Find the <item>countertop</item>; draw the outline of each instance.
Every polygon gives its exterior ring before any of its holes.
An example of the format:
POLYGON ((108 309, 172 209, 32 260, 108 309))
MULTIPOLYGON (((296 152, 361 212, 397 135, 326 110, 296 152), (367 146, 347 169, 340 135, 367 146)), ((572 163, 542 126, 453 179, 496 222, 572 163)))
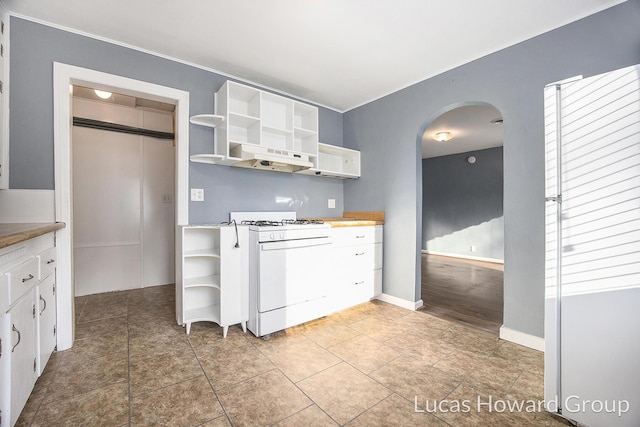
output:
POLYGON ((384 212, 366 212, 344 211, 343 217, 333 218, 317 218, 334 227, 343 227, 366 226, 384 225, 384 212))
POLYGON ((66 227, 65 223, 60 222, 56 223, 0 223, 0 249, 4 248, 8 246, 28 240, 66 227))

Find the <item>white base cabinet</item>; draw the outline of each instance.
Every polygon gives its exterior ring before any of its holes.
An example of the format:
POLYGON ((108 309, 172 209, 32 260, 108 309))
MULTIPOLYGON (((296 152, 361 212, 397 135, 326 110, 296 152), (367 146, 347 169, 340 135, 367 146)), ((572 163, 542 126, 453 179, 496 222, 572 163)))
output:
POLYGON ((0 250, 0 374, 0 425, 15 425, 37 379, 42 373, 47 362, 56 345, 56 333, 55 267, 56 257, 54 242, 54 233, 50 233, 4 248, 0 250))
POLYGON ((338 227, 332 228, 333 246, 332 251, 334 259, 334 310, 341 310, 368 301, 382 293, 383 230, 383 226, 376 226, 338 227))
POLYGON ((226 337, 229 325, 240 324, 245 332, 248 318, 249 261, 249 243, 248 228, 244 226, 222 225, 192 225, 180 227, 177 249, 179 259, 176 284, 176 317, 177 323, 186 327, 186 333, 189 334, 192 322, 208 321, 216 323, 223 328, 223 336, 226 337))

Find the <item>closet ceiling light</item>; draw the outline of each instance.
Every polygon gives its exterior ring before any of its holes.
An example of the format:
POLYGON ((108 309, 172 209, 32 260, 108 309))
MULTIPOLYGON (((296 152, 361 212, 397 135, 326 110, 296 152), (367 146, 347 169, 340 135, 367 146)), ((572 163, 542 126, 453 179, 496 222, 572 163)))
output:
POLYGON ((103 91, 95 89, 94 91, 96 95, 102 99, 107 99, 111 97, 112 95, 112 93, 111 92, 103 91))

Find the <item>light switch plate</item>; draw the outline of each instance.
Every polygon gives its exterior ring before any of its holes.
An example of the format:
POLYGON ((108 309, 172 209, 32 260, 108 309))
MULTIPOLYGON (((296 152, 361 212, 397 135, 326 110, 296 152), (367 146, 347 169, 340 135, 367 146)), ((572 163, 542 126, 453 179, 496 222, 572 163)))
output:
POLYGON ((332 209, 336 207, 335 200, 336 199, 328 199, 328 208, 331 208, 332 209))

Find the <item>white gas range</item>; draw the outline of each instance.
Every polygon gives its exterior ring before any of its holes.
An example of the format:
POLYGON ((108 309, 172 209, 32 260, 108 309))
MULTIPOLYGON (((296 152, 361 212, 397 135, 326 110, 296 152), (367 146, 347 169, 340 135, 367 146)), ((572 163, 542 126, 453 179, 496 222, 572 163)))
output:
POLYGON ((332 282, 330 274, 331 266, 329 247, 331 243, 330 225, 314 220, 297 220, 295 212, 231 212, 230 221, 249 226, 250 244, 249 255, 250 267, 249 312, 248 329, 257 336, 262 336, 324 316, 330 309, 330 299, 332 282))

